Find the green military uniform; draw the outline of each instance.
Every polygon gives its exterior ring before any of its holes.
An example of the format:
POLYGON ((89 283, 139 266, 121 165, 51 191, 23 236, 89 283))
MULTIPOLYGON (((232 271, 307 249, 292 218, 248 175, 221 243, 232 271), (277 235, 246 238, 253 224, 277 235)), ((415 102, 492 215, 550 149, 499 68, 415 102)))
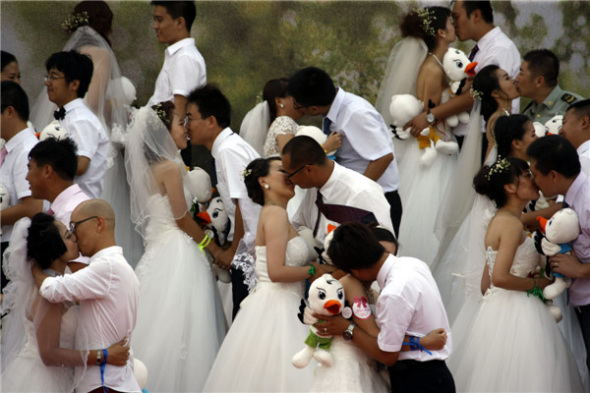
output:
POLYGON ((549 120, 556 115, 564 115, 570 105, 578 101, 583 100, 583 97, 571 92, 564 91, 557 85, 546 98, 540 106, 534 100, 524 109, 523 114, 525 115, 534 122, 539 122, 544 124, 549 120))

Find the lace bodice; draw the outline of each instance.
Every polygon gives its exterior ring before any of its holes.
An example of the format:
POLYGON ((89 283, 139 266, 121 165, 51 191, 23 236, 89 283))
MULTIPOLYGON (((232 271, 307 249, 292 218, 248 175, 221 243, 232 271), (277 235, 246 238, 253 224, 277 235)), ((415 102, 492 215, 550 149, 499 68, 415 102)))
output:
MULTIPOLYGON (((287 245, 285 265, 290 266, 303 266, 307 264, 312 260, 313 256, 302 237, 297 236, 289 241, 287 245)), ((268 275, 266 250, 266 246, 256 246, 256 273, 258 284, 263 283, 272 283, 268 275)), ((304 284, 302 282, 298 282, 296 283, 273 283, 286 287, 296 286, 298 287, 304 284)))
POLYGON ((267 134, 263 149, 263 156, 265 157, 276 156, 280 154, 276 137, 279 135, 295 135, 298 125, 293 119, 287 116, 280 116, 275 119, 271 125, 267 134))
MULTIPOLYGON (((526 237, 525 240, 517 249, 512 266, 511 265, 510 273, 519 277, 527 277, 530 273, 535 271, 539 264, 539 255, 536 250, 533 241, 530 237, 526 237)), ((494 250, 489 246, 486 252, 486 259, 489 265, 489 273, 491 278, 494 265, 498 251, 494 250)), ((492 288, 493 284, 491 284, 492 288)))

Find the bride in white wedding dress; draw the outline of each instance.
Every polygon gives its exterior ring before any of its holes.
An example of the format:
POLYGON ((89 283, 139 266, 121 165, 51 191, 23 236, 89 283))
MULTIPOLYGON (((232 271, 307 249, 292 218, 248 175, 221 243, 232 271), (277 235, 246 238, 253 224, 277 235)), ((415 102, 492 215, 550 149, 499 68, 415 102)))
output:
POLYGON ((146 386, 150 392, 193 392, 201 390, 226 332, 226 327, 218 289, 204 249, 212 250, 215 254, 219 251, 213 242, 207 244, 207 237, 190 216, 190 198, 183 181, 187 172, 178 151, 187 146, 187 131, 182 119, 174 110, 174 106, 170 101, 151 107, 144 107, 138 110, 130 125, 126 167, 130 181, 132 201, 131 205, 132 219, 144 238, 146 249, 135 270, 140 282, 139 306, 136 326, 131 340, 135 356, 144 362, 148 369, 148 378, 146 386))

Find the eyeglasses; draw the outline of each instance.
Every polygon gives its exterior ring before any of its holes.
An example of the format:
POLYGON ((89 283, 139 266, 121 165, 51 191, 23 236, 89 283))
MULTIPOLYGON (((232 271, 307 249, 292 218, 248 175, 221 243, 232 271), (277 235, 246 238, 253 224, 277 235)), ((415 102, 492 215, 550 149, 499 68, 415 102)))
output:
POLYGON ((64 76, 62 76, 55 74, 51 74, 47 75, 44 75, 44 81, 47 82, 53 82, 53 81, 58 79, 65 78, 65 74, 64 76))
POLYGON ((301 171, 307 166, 310 165, 314 165, 310 163, 306 164, 305 164, 298 169, 291 173, 289 173, 285 170, 281 168, 280 170, 279 168, 279 172, 283 173, 286 177, 288 179, 289 179, 301 171))
POLYGON ((534 178, 534 176, 531 170, 529 169, 528 169, 522 173, 521 176, 523 176, 531 180, 535 179, 534 178))
POLYGON ((82 223, 88 221, 92 219, 98 218, 98 216, 92 216, 85 219, 74 222, 73 221, 71 222, 70 223, 69 229, 72 234, 75 234, 76 232, 77 227, 82 223))
POLYGON ((184 118, 183 125, 184 127, 188 126, 188 124, 192 121, 194 121, 204 119, 208 117, 191 118, 188 118, 188 116, 184 118))

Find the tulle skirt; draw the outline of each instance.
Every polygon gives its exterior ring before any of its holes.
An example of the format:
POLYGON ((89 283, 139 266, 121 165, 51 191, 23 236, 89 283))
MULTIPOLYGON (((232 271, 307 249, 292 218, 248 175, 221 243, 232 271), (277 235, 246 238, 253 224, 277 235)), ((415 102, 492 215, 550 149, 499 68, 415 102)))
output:
POLYGON ((449 365, 459 392, 577 392, 582 391, 579 374, 573 357, 555 322, 544 305, 538 298, 528 297, 523 291, 510 291, 494 288, 487 293, 471 329, 463 341, 455 342, 456 349, 449 360, 449 365))
POLYGON ((145 253, 135 270, 140 282, 140 291, 137 321, 132 340, 134 356, 145 364, 148 370, 146 389, 152 392, 196 392, 201 390, 216 356, 226 331, 226 325, 218 289, 209 263, 192 239, 178 229, 161 229, 156 240, 148 241, 145 253))
POLYGON ((360 349, 353 344, 345 341, 340 337, 334 337, 330 348, 330 352, 334 358, 334 364, 331 368, 319 365, 315 369, 314 382, 310 392, 326 392, 343 393, 348 392, 385 393, 390 391, 389 380, 387 369, 381 371, 377 371, 376 366, 377 362, 370 358, 360 349))
POLYGON ((446 186, 450 183, 457 163, 457 155, 446 155, 436 152, 436 156, 430 167, 421 166, 420 159, 424 151, 419 149, 417 140, 413 137, 403 142, 407 145, 404 153, 403 164, 399 166, 400 180, 400 186, 399 191, 404 211, 401 219, 399 239, 399 254, 414 257, 422 260, 430 266, 433 262, 438 249, 439 241, 434 233, 435 222, 446 186))
POLYGON ((36 342, 29 341, 18 356, 8 365, 1 375, 0 384, 0 392, 74 392, 74 376, 73 369, 68 367, 48 367, 44 365, 39 354, 36 342))
POLYGON ((225 339, 203 390, 209 392, 307 392, 311 386, 314 364, 313 360, 305 369, 297 369, 291 363, 291 358, 304 347, 309 328, 298 320, 297 315, 299 305, 303 295, 303 290, 297 291, 283 287, 280 283, 259 282, 246 299, 241 303, 241 307, 225 339))

